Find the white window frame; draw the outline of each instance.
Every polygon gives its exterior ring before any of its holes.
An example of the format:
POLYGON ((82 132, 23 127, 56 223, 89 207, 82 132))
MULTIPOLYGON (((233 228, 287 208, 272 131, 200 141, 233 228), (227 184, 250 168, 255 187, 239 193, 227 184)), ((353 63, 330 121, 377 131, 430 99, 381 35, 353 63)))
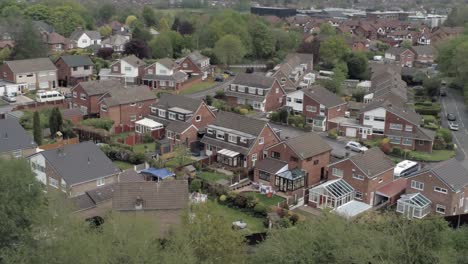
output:
POLYGON ((446 206, 444 205, 437 204, 436 207, 436 213, 445 215, 446 213, 446 206))
POLYGON ((306 110, 307 112, 311 112, 315 113, 317 112, 317 108, 316 106, 308 105, 306 106, 306 110))
POLYGON ((200 122, 201 120, 201 115, 196 115, 195 120, 196 122, 200 122))
POLYGON ((390 123, 389 128, 392 130, 397 130, 401 131, 403 130, 403 126, 402 124, 394 123, 390 123))
POLYGON ((163 117, 166 118, 166 110, 160 109, 158 109, 158 115, 159 117, 163 117))
POLYGON ((72 93, 73 98, 77 98, 77 93, 78 92, 74 91, 72 93))
POLYGON ((356 191, 355 192, 355 199, 358 200, 363 200, 363 196, 364 196, 362 192, 356 191))
POLYGON ((96 180, 96 183, 98 187, 101 186, 105 185, 105 178, 103 177, 99 178, 96 180))
POLYGON ((334 167, 332 169, 332 175, 338 177, 342 178, 344 174, 344 171, 338 168, 334 167))
POLYGON ((240 137, 240 142, 243 143, 247 143, 247 138, 245 137, 240 137))
POLYGON ((220 131, 217 131, 216 136, 216 138, 222 140, 220 139, 224 140, 225 138, 225 133, 220 131))
POLYGON ((412 132, 413 130, 413 126, 411 125, 406 125, 405 127, 405 131, 408 132, 412 132))
POLYGON ((59 187, 59 181, 51 177, 49 177, 49 185, 53 187, 58 189, 59 187))
POLYGON ((137 119, 136 115, 130 115, 130 121, 132 121, 132 122, 137 120, 137 119))
POLYGON ((168 119, 172 120, 176 120, 177 118, 177 114, 172 112, 169 112, 168 115, 168 119))
POLYGON ((357 173, 353 172, 352 178, 355 179, 362 181, 364 181, 364 176, 357 173))
POLYGON ((264 144, 264 137, 259 137, 259 144, 262 145, 264 144))
POLYGON ((257 157, 258 158, 256 153, 254 154, 252 154, 252 160, 253 162, 257 161, 257 157))
POLYGON ((21 158, 23 155, 22 149, 17 149, 19 150, 15 150, 12 152, 12 156, 17 159, 21 158))
POLYGON ((83 93, 80 93, 80 99, 83 100, 87 100, 87 94, 83 93))
POLYGON ((439 193, 446 194, 448 193, 448 190, 447 189, 436 186, 434 187, 434 191, 439 193))
POLYGON ((232 134, 228 134, 228 142, 235 143, 237 143, 237 135, 232 134))
POLYGON ((424 183, 422 182, 417 181, 413 180, 411 182, 411 188, 414 188, 412 189, 423 191, 424 189, 424 183))
POLYGON ((207 134, 213 135, 214 134, 214 130, 210 128, 207 128, 207 134))
POLYGON ((413 144, 413 140, 409 138, 403 138, 401 142, 403 142, 400 144, 407 146, 412 146, 413 144), (405 143, 406 140, 409 140, 410 143, 405 143))
POLYGON ((249 87, 248 89, 248 93, 251 94, 256 94, 256 91, 257 89, 253 87, 249 87))
POLYGON ((105 104, 101 104, 101 111, 106 112, 107 112, 108 108, 105 104))

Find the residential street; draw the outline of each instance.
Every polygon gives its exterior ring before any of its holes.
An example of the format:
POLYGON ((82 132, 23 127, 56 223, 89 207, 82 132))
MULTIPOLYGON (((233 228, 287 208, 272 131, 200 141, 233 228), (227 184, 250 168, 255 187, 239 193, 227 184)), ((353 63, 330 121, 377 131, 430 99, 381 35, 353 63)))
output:
POLYGON ((468 149, 468 110, 463 101, 463 97, 462 92, 451 89, 449 89, 446 97, 441 97, 442 107, 442 126, 448 128, 447 113, 453 113, 457 116, 457 120, 459 124, 459 131, 453 131, 454 142, 457 147, 457 154, 455 158, 461 162, 468 169, 468 161, 467 157, 468 149))
POLYGON ((234 79, 234 78, 231 77, 224 82, 220 82, 218 83, 214 86, 208 89, 198 92, 192 94, 188 94, 184 96, 190 97, 196 99, 202 99, 206 97, 207 95, 211 95, 214 96, 216 92, 217 91, 222 89, 225 90, 228 88, 229 84, 231 84, 234 79))

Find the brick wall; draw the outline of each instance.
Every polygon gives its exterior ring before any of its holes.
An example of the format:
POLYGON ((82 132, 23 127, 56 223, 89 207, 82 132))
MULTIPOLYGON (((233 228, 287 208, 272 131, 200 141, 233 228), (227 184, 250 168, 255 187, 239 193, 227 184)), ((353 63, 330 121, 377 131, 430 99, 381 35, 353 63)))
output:
MULTIPOLYGON (((71 71, 67 64, 64 62, 62 58, 60 58, 56 61, 55 65, 57 68, 57 77, 59 81, 59 82, 68 80, 67 79, 67 75, 69 78, 71 75, 71 71)), ((60 83, 60 85, 63 85, 63 83, 60 83)))
POLYGON ((263 158, 263 150, 270 146, 274 144, 279 143, 279 139, 276 136, 274 132, 269 126, 265 126, 257 138, 256 142, 255 142, 250 151, 247 157, 247 165, 248 169, 250 169, 255 166, 254 165, 252 161, 252 156, 253 154, 257 154, 257 160, 262 160, 263 158), (264 139, 264 144, 259 144, 259 143, 258 139, 261 137, 265 138, 264 139))
POLYGON ((265 97, 266 100, 264 110, 265 108, 265 112, 268 112, 273 111, 285 105, 286 101, 286 96, 285 92, 281 88, 281 86, 277 80, 276 80, 273 85, 272 87, 265 97))
POLYGON ((11 70, 7 65, 8 64, 3 63, 0 67, 0 78, 4 80, 6 80, 12 82, 16 82, 14 73, 11 70))
POLYGON ((207 105, 205 103, 201 103, 200 107, 197 110, 194 114, 192 118, 192 124, 196 126, 198 129, 203 128, 210 124, 214 121, 216 117, 213 112, 209 110, 207 105), (199 116, 197 115, 201 116, 201 120, 200 121, 196 121, 196 116, 199 116))
MULTIPOLYGON (((84 192, 92 190, 97 188, 97 179, 88 182, 73 186, 69 189, 69 194, 71 197, 79 195, 84 193, 84 192)), ((116 183, 118 180, 118 174, 114 174, 105 178, 105 185, 110 185, 108 184, 116 183)))

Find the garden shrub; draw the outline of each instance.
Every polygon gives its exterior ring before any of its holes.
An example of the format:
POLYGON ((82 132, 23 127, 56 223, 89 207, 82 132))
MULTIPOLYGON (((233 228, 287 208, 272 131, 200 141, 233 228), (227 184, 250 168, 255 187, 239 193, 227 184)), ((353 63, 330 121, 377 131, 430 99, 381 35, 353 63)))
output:
POLYGON ((89 126, 100 129, 104 129, 108 131, 111 129, 114 123, 114 121, 109 119, 99 118, 93 118, 89 119, 83 120, 80 122, 82 125, 89 126))
POLYGON ((292 225, 295 225, 299 220, 299 216, 296 214, 292 214, 289 218, 290 221, 292 225))
POLYGON ((197 179, 195 179, 191 182, 190 187, 190 192, 196 192, 200 191, 201 187, 202 187, 202 183, 201 180, 197 179))
POLYGON ((237 206, 239 208, 246 208, 247 204, 247 198, 241 195, 237 195, 235 198, 234 202, 235 206, 237 206))
POLYGON ((244 108, 242 108, 239 110, 239 114, 243 115, 247 115, 249 112, 249 110, 244 108))
POLYGON ((337 139, 338 135, 337 136, 337 131, 335 128, 330 130, 329 131, 327 136, 332 139, 337 139))
POLYGON ((154 141, 154 140, 150 133, 145 133, 142 138, 142 142, 146 144, 151 143, 155 142, 154 141))
POLYGON ((253 207, 254 213, 255 215, 260 217, 264 217, 267 216, 267 207, 264 205, 260 203, 256 204, 254 208, 253 207))

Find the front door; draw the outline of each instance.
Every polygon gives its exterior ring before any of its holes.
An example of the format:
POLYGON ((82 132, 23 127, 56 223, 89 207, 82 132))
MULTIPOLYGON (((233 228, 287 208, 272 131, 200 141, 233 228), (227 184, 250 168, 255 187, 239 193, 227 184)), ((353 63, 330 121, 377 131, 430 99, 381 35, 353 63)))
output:
POLYGON ((367 131, 369 130, 365 129, 362 129, 362 139, 367 139, 367 131))

